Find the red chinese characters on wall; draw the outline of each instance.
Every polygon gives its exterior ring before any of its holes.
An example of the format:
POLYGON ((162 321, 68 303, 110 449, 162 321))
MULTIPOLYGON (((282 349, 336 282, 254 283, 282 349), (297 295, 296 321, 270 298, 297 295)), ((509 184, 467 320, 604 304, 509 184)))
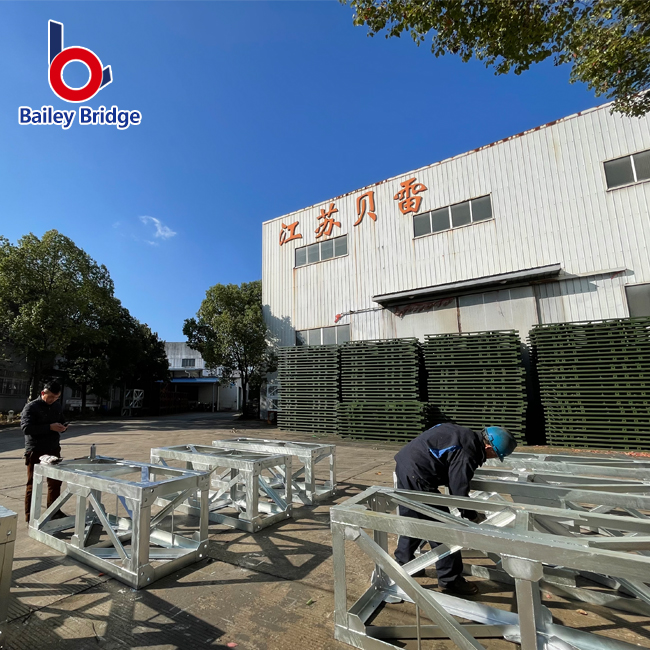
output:
POLYGON ((341 229, 341 223, 335 220, 335 219, 332 215, 339 212, 336 208, 334 203, 330 203, 329 207, 327 211, 323 208, 320 208, 320 215, 317 217, 320 222, 317 228, 314 232, 316 233, 316 239, 317 239, 323 236, 331 236, 334 225, 341 229))
POLYGON ((410 213, 418 213, 422 199, 418 194, 428 189, 424 184, 416 182, 416 178, 414 177, 408 180, 404 181, 400 184, 402 189, 394 196, 394 200, 399 201, 399 208, 403 215, 410 213))
POLYGON ((302 235, 295 231, 299 224, 299 220, 293 223, 288 225, 281 223, 281 229, 279 239, 279 243, 281 247, 286 243, 290 241, 298 239, 302 239, 302 235))
POLYGON ((369 191, 357 197, 356 203, 358 220, 352 226, 356 226, 361 223, 366 213, 372 220, 376 221, 377 217, 375 210, 374 191, 369 191))

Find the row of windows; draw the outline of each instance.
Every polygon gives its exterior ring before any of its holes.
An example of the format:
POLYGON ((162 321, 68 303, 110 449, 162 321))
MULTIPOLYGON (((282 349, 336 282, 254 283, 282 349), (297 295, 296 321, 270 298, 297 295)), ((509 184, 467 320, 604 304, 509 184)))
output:
POLYGON ((195 367, 195 361, 197 361, 193 358, 183 358, 182 361, 182 367, 195 367))
POLYGON ((295 249, 295 266, 297 267, 315 263, 341 256, 347 255, 347 234, 342 236, 295 249))
POLYGON ((12 377, 4 376, 0 378, 0 395, 16 396, 25 397, 29 394, 29 381, 12 377))
MULTIPOLYGON (((492 219, 493 215, 490 196, 487 195, 413 216, 414 238, 492 219)), ((610 189, 648 180, 650 180, 650 149, 616 159, 604 163, 607 187, 610 189)), ((347 255, 347 235, 295 249, 295 266, 299 267, 347 255)))
POLYGON ((350 325, 342 325, 336 326, 296 331, 296 346, 309 345, 318 345, 341 344, 350 341, 350 325))
POLYGON ((604 163, 606 179, 608 189, 643 181, 650 180, 650 149, 636 154, 626 156, 613 160, 604 163))
POLYGON ((423 214, 413 216, 414 236, 416 237, 463 226, 473 223, 487 220, 492 218, 491 200, 489 195, 434 210, 423 214))

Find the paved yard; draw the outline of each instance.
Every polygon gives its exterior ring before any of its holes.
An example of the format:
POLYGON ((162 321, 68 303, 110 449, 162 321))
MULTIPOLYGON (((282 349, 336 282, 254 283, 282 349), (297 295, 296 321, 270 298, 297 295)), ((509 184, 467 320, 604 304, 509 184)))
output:
MULTIPOLYGON (((252 535, 211 523, 208 559, 161 580, 138 592, 29 538, 23 516, 19 517, 9 621, 5 626, 5 646, 14 650, 70 650, 131 648, 184 649, 237 647, 241 650, 342 650, 350 647, 333 640, 333 595, 331 545, 328 508, 371 485, 392 485, 393 458, 398 446, 343 441, 335 437, 290 435, 261 423, 237 422, 232 414, 194 414, 161 418, 74 424, 63 437, 64 458, 87 456, 90 444, 96 444, 98 454, 148 462, 150 448, 185 443, 211 444, 214 439, 241 435, 336 443, 339 492, 335 499, 317 507, 294 506, 294 518, 252 535)), ((623 639, 644 648, 650 647, 650 619, 580 604, 581 613, 558 596, 544 601, 559 622, 623 639)), ((0 504, 22 514, 24 489, 23 438, 18 428, 0 430, 0 504)), ((482 581, 478 600, 508 609, 513 608, 513 593, 494 583, 482 581)), ((361 558, 350 567, 352 590, 359 596, 368 585, 371 567, 361 558)), ((411 605, 403 604, 386 607, 379 620, 407 624, 415 621, 411 605)), ((429 641, 421 647, 439 650, 452 647, 449 642, 429 641)), ((490 650, 514 647, 500 639, 485 642, 490 650)), ((435 588, 435 571, 420 583, 435 588)))

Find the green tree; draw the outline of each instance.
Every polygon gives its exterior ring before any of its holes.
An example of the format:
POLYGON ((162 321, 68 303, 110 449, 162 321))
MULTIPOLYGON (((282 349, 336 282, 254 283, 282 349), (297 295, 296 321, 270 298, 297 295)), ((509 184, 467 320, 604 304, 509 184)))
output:
POLYGON ((114 332, 109 345, 107 354, 111 370, 115 379, 113 383, 121 383, 127 387, 140 387, 146 383, 169 379, 169 362, 166 354, 164 341, 146 324, 140 322, 129 313, 127 309, 123 308, 118 325, 114 332))
POLYGON ((556 66, 567 63, 571 66, 570 82, 582 81, 599 96, 603 95, 614 100, 613 110, 632 116, 641 116, 650 110, 650 63, 650 2, 645 0, 338 0, 343 4, 350 4, 355 11, 354 24, 368 26, 370 36, 385 31, 387 39, 408 33, 418 45, 431 38, 431 51, 436 57, 452 52, 466 62, 475 57, 494 69, 496 74, 521 73, 535 63, 551 58, 556 66))
POLYGON ((219 367, 223 368, 222 381, 229 381, 236 370, 240 373, 243 390, 243 408, 246 413, 249 387, 259 384, 269 365, 269 346, 267 342, 267 331, 262 312, 262 291, 261 280, 239 285, 231 284, 227 285, 217 284, 209 288, 195 318, 187 319, 184 324, 183 331, 191 348, 199 350, 208 368, 215 369, 219 367))
POLYGON ((112 385, 120 384, 124 387, 140 387, 146 383, 167 379, 169 375, 169 367, 163 341, 145 324, 139 322, 116 300, 115 309, 105 314, 101 326, 104 336, 103 340, 91 340, 81 337, 75 338, 68 347, 60 365, 66 372, 69 379, 80 389, 82 402, 81 411, 85 411, 87 393, 91 393, 107 399, 112 385))
POLYGON ((38 394, 43 373, 51 369, 56 357, 64 354, 73 340, 83 340, 90 345, 106 340, 102 325, 107 313, 114 309, 113 284, 106 266, 98 264, 72 241, 55 230, 49 230, 40 239, 32 234, 22 237, 15 246, 0 236, 0 336, 12 349, 26 357, 31 367, 31 399, 38 394))

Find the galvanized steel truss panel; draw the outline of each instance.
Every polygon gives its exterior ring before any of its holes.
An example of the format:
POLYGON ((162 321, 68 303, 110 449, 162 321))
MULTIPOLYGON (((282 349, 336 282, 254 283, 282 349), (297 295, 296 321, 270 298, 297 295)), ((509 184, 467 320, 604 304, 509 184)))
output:
MULTIPOLYGON (((17 513, 0 506, 0 624, 7 619, 9 595, 11 581, 12 567, 17 526, 17 513)), ((0 647, 2 647, 2 633, 0 630, 0 647)))
MULTIPOLYGON (((167 461, 185 462, 187 468, 205 472, 210 475, 212 489, 209 494, 209 517, 212 521, 250 532, 254 532, 292 516, 292 483, 284 481, 284 477, 292 472, 291 455, 273 454, 253 451, 249 448, 242 450, 188 444, 151 450, 151 463, 167 465, 167 461), (223 510, 234 511, 227 515, 223 510)), ((199 514, 198 505, 189 500, 178 506, 182 511, 192 514, 199 514)))
POLYGON ((208 500, 209 478, 204 473, 100 456, 64 461, 56 465, 35 465, 29 531, 30 536, 137 589, 141 588, 170 573, 205 557, 208 539, 208 500), (174 519, 181 503, 191 497, 199 504, 200 516, 197 526, 193 527, 183 520, 183 530, 176 530, 174 519), (66 482, 59 498, 45 511, 42 504, 46 478, 66 482), (62 516, 61 508, 69 501, 75 502, 74 514, 62 516), (155 506, 160 500, 167 504, 160 509, 155 506))
MULTIPOLYGON (((230 449, 246 450, 259 453, 282 454, 290 455, 302 464, 293 471, 291 480, 294 502, 312 505, 335 494, 336 490, 336 445, 302 442, 241 437, 233 439, 212 441, 214 446, 230 449), (316 469, 319 464, 328 466, 328 479, 316 479, 316 469)), ((282 482, 286 477, 281 476, 282 482)))
POLYGON ((391 640, 449 638, 462 650, 481 650, 480 638, 499 637, 521 645, 522 650, 630 650, 639 646, 556 624, 540 597, 540 581, 544 580, 545 572, 559 566, 566 570, 596 575, 607 566, 609 580, 644 586, 650 579, 650 519, 544 506, 515 504, 496 494, 478 495, 481 499, 373 487, 331 510, 335 588, 335 638, 356 647, 372 650, 395 648, 391 640), (460 548, 475 549, 496 560, 497 566, 515 585, 518 614, 464 599, 426 590, 412 578, 412 574, 460 548), (370 587, 350 609, 347 603, 346 542, 353 542, 375 565, 370 587), (400 567, 387 551, 389 533, 439 541, 441 545, 400 567), (416 626, 372 626, 369 622, 382 603, 409 601, 416 605, 416 626), (487 515, 486 522, 476 524, 437 509, 442 506, 459 509, 474 509, 487 515), (398 505, 426 514, 431 520, 408 518, 394 514, 398 505), (420 611, 435 625, 420 625, 420 611), (459 623, 455 616, 472 621, 469 625, 459 623))

